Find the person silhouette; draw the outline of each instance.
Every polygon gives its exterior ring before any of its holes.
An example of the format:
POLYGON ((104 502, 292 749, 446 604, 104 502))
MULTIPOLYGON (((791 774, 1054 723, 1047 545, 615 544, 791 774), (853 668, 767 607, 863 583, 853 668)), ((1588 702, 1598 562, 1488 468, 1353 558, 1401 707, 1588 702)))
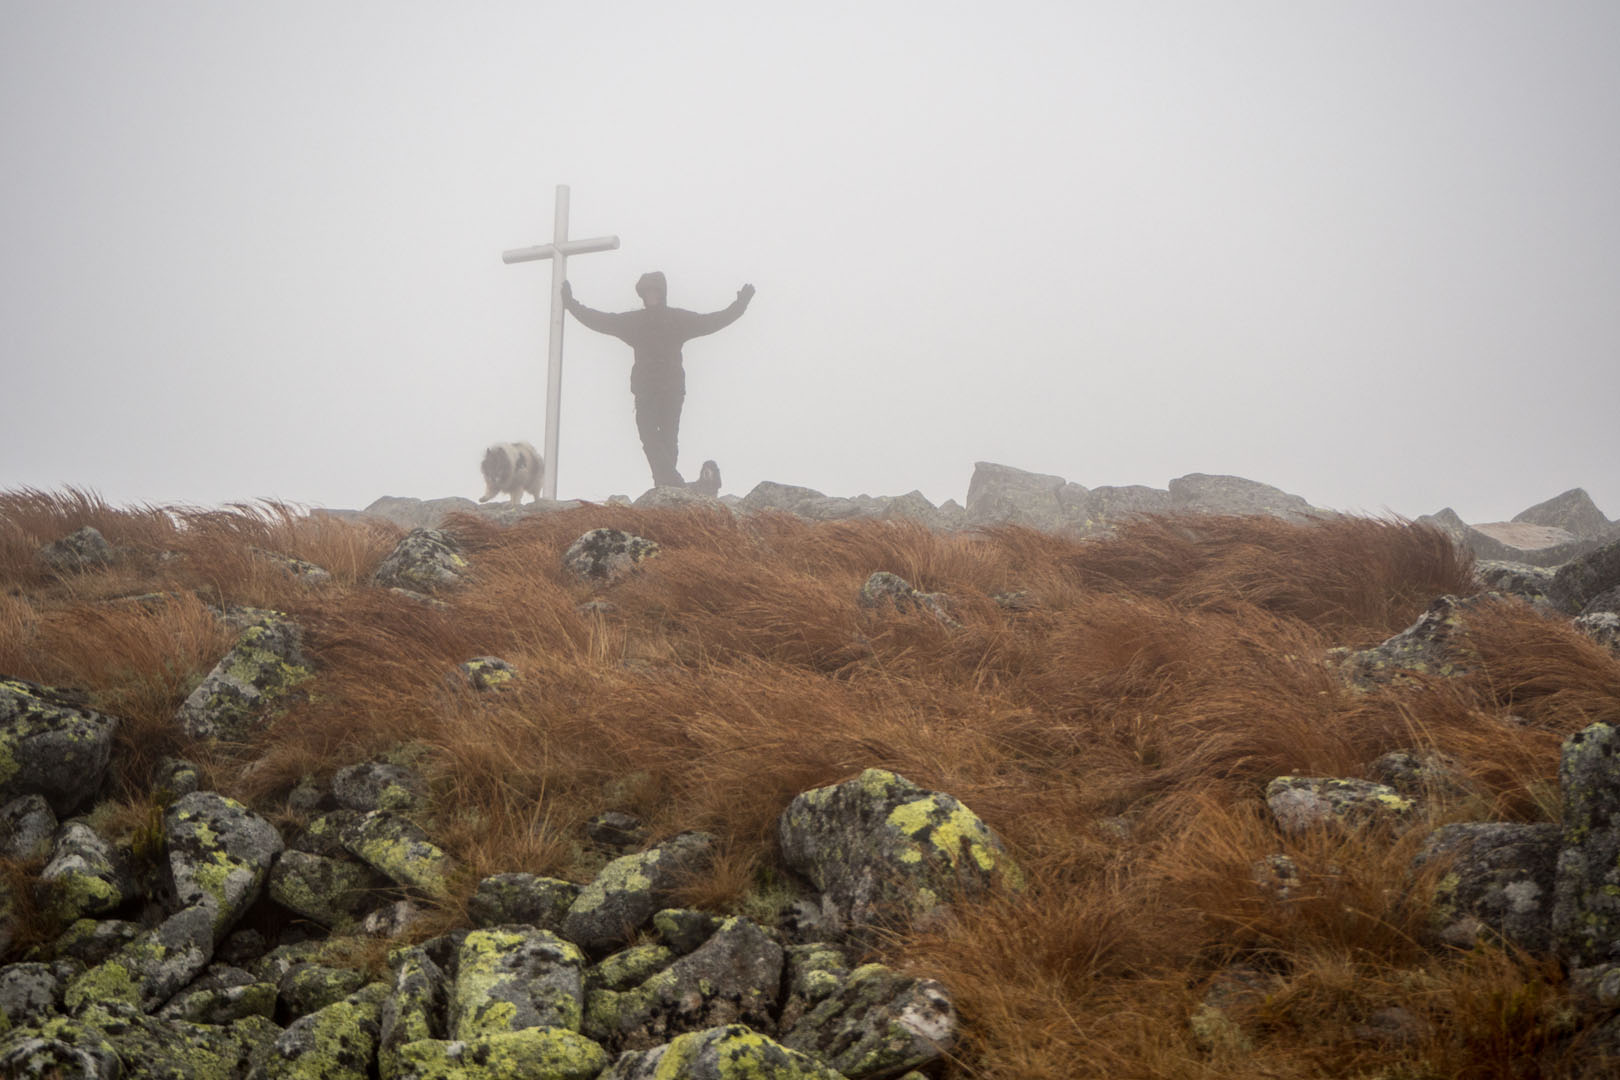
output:
POLYGON ((716 332, 734 322, 746 310, 755 292, 753 285, 744 284, 733 303, 722 310, 704 314, 668 306, 665 274, 656 271, 643 274, 634 287, 644 303, 643 309, 616 313, 597 311, 578 302, 566 280, 561 288, 565 308, 586 328, 621 339, 632 347, 634 360, 630 378, 638 432, 656 486, 685 486, 676 466, 678 453, 678 428, 686 390, 681 346, 688 340, 716 332))

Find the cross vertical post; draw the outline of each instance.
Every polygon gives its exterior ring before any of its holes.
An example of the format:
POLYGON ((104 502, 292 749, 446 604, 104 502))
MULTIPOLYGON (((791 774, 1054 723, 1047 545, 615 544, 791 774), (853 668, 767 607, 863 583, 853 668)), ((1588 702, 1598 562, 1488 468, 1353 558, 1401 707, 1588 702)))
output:
POLYGON ((545 259, 552 260, 545 429, 545 474, 542 487, 542 498, 555 501, 557 484, 564 307, 562 301, 562 287, 566 279, 566 260, 569 255, 617 249, 620 241, 616 235, 573 241, 568 240, 569 189, 567 185, 556 185, 553 239, 551 243, 525 248, 507 250, 502 253, 503 262, 507 264, 545 259))

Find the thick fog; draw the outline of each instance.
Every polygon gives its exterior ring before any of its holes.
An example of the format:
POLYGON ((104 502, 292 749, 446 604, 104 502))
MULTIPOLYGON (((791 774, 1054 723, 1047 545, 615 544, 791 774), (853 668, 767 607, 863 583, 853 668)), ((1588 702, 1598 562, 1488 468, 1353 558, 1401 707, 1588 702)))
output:
MULTIPOLYGON (((311 506, 362 507, 381 495, 477 497, 484 446, 509 439, 543 445, 549 263, 502 264, 501 251, 550 241, 555 185, 570 185, 572 237, 619 236, 619 249, 571 257, 567 271, 579 301, 603 311, 635 310, 639 275, 663 271, 670 305, 709 313, 754 284, 753 305, 730 327, 687 343, 680 469, 717 459, 730 493, 769 479, 841 495, 905 493, 963 500, 975 460, 994 461, 1091 485, 1164 483, 1187 472, 1238 473, 1340 509, 1420 515, 1451 504, 1469 521, 1496 521, 1575 485, 1620 518, 1620 5, 1604 0, 1291 3, 762 3, 74 2, 6 0, 0 61, 0 352, 6 408, 0 431, 0 489, 86 487, 112 502, 208 505, 273 498, 311 506)), ((558 495, 597 500, 651 486, 632 411, 629 347, 567 320, 558 495)))

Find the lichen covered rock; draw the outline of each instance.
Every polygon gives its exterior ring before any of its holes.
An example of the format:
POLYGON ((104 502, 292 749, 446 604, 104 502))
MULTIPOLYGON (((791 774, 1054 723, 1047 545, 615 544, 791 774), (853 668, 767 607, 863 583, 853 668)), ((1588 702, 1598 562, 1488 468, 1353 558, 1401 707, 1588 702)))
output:
POLYGON ((880 964, 868 964, 854 970, 835 990, 826 994, 780 1037, 782 1045, 809 1053, 852 1080, 890 1076, 932 1062, 950 1049, 955 1039, 959 1020, 948 992, 938 981, 908 977, 880 964))
POLYGON ((1597 723, 1570 737, 1563 746, 1558 777, 1563 794, 1562 847, 1558 855, 1552 925, 1554 947, 1574 966, 1586 967, 1620 960, 1620 734, 1609 724, 1597 723))
POLYGON ((1594 597, 1620 585, 1620 540, 1615 540, 1567 562, 1556 571, 1549 591, 1552 598, 1565 613, 1572 615, 1579 614, 1594 597))
POLYGON ((139 934, 111 956, 70 981, 64 995, 64 1005, 70 1011, 92 1003, 123 1002, 150 1013, 195 979, 204 970, 214 952, 217 905, 202 902, 181 909, 155 927, 139 934))
POLYGON ((595 1080, 608 1065, 609 1055, 601 1046, 574 1031, 556 1028, 529 1028, 515 1031, 494 1033, 464 1040, 422 1040, 401 1045, 395 1060, 394 1074, 383 1073, 385 1080, 582 1080, 595 1080))
POLYGON ((192 738, 242 741, 251 737, 269 718, 272 710, 284 702, 298 685, 312 677, 314 668, 302 649, 302 632, 296 623, 277 614, 263 612, 244 628, 236 643, 180 706, 175 719, 185 733, 192 738))
POLYGON ((447 979, 443 970, 424 947, 414 946, 393 951, 389 958, 395 980, 392 992, 383 1005, 380 1017, 379 1072, 386 1078, 401 1075, 400 1050, 406 1045, 415 1042, 440 1039, 445 1035, 447 991, 447 979))
POLYGON ((1578 616, 1574 621, 1575 626, 1593 640, 1616 653, 1620 653, 1620 615, 1612 612, 1595 612, 1578 616))
POLYGON ((563 563, 565 569, 579 579, 594 583, 605 584, 618 579, 646 560, 657 556, 660 547, 654 542, 616 529, 600 528, 584 533, 564 552, 563 563))
POLYGON ((349 859, 337 859, 295 850, 282 853, 269 875, 268 890, 271 899, 292 911, 332 929, 345 929, 376 903, 379 893, 390 886, 390 882, 370 867, 349 859))
POLYGON ((799 794, 778 821, 779 842, 786 864, 821 891, 823 912, 834 926, 843 929, 909 923, 929 918, 954 894, 975 895, 997 883, 1020 887, 1023 876, 994 833, 969 809, 949 794, 928 791, 891 772, 870 768, 853 780, 799 794))
POLYGON ((449 1032, 453 1038, 464 1039, 534 1027, 551 1027, 579 1031, 583 1016, 583 956, 576 946, 547 931, 513 926, 474 931, 466 935, 458 952, 455 980, 450 999, 449 1032))
POLYGON ((365 1080, 371 1076, 378 1047, 381 1007, 388 994, 387 984, 374 983, 340 1001, 295 1021, 283 1031, 260 1057, 248 1075, 248 1080, 365 1080))
POLYGON ((624 1053, 601 1076, 601 1080, 749 1080, 846 1080, 839 1073, 808 1055, 787 1047, 743 1025, 737 1024, 684 1034, 664 1045, 645 1051, 624 1053))
POLYGON ((1479 665, 1480 655, 1468 639, 1465 620, 1468 610, 1492 598, 1492 594, 1482 594, 1462 600, 1450 595, 1438 597, 1414 624, 1375 647, 1361 650, 1336 650, 1330 656, 1353 687, 1364 689, 1395 683, 1404 677, 1419 676, 1449 677, 1466 673, 1479 665))
POLYGON ((1530 951, 1543 951, 1548 947, 1560 829, 1554 824, 1463 823, 1444 826, 1430 835, 1413 862, 1414 870, 1440 859, 1449 865, 1436 885, 1431 909, 1432 931, 1441 942, 1457 947, 1472 947, 1489 932, 1530 951))
POLYGON ((948 600, 942 593, 927 593, 919 591, 903 578, 888 571, 877 571, 870 575, 860 591, 859 602, 863 608, 874 609, 890 606, 903 613, 918 611, 928 613, 953 628, 958 625, 948 612, 948 600))
POLYGON ((50 857, 58 821, 47 800, 40 793, 31 793, 10 801, 0 808, 0 856, 23 862, 50 857))
POLYGON ((467 683, 475 690, 484 691, 507 689, 518 676, 517 669, 507 661, 494 656, 481 656, 462 663, 459 668, 467 683))
POLYGON ((648 850, 620 857, 609 863, 572 903, 562 924, 562 934, 588 952, 600 953, 622 945, 668 903, 675 889, 706 866, 712 854, 715 838, 704 832, 686 832, 648 850))
POLYGON ((1266 786, 1266 802, 1278 826, 1284 833, 1297 835, 1322 826, 1397 825, 1407 820, 1415 808, 1415 802, 1389 786, 1365 780, 1348 778, 1283 776, 1274 779, 1266 786))
POLYGON ((219 1025, 253 1016, 269 1019, 274 1017, 277 1000, 277 988, 275 984, 258 980, 242 969, 217 964, 210 967, 204 975, 186 987, 159 1010, 158 1018, 183 1020, 194 1023, 219 1025))
POLYGON ((137 894, 136 884, 128 868, 110 843, 83 822, 73 821, 62 827, 55 837, 50 861, 40 873, 36 894, 42 907, 63 922, 110 913, 137 894))
POLYGON ((407 767, 387 762, 363 762, 340 769, 333 777, 331 787, 332 795, 342 808, 366 812, 380 810, 407 813, 420 808, 426 801, 426 786, 420 776, 407 767))
POLYGON ((427 594, 462 584, 471 566, 461 552, 459 543, 448 533, 434 529, 416 528, 406 535, 376 569, 372 579, 380 586, 427 594))
POLYGON ((609 1045, 627 1049, 648 1049, 684 1031, 740 1022, 757 1028, 769 1025, 779 997, 783 963, 783 950, 747 918, 728 918, 702 946, 649 977, 636 988, 617 993, 607 988, 592 994, 586 1033, 609 1045))
POLYGON ((448 893, 447 876, 454 864, 449 856, 430 842, 422 829, 407 818, 385 811, 373 811, 354 820, 343 828, 341 839, 346 850, 393 881, 416 889, 432 898, 444 898, 448 893))
POLYGON ((169 866, 178 902, 182 905, 204 905, 214 912, 214 944, 223 939, 226 932, 258 896, 276 856, 282 851, 282 840, 274 826, 239 803, 213 792, 195 792, 174 802, 163 816, 169 866))
POLYGON ((0 803, 31 794, 41 794, 60 818, 73 812, 94 796, 105 775, 118 720, 87 708, 62 692, 24 680, 0 676, 0 803))
POLYGON ((60 1008, 63 989, 61 980, 51 966, 43 963, 17 963, 0 968, 0 1031, 25 1026, 45 1020, 60 1008))
POLYGON ((114 561, 114 550, 101 532, 92 526, 85 526, 68 535, 42 546, 38 553, 40 560, 59 573, 71 573, 108 565, 114 561))

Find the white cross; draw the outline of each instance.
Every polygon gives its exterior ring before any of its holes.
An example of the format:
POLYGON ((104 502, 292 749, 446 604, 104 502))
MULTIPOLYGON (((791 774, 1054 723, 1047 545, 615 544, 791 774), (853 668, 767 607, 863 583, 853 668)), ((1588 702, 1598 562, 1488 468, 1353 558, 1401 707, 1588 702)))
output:
POLYGON ((561 296, 563 284, 566 280, 566 259, 570 255, 617 249, 620 241, 616 235, 571 241, 567 239, 568 223, 569 189, 566 185, 557 185, 553 241, 549 244, 503 251, 502 258, 506 264, 551 258, 553 268, 551 290, 548 368, 545 428, 545 472, 541 497, 555 500, 558 462, 558 436, 562 364, 563 306, 561 296))

